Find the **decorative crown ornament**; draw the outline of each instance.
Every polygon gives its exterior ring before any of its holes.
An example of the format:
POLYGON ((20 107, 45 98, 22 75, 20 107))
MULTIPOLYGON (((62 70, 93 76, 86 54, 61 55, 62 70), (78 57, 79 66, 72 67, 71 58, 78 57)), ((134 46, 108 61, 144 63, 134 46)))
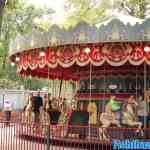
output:
POLYGON ((50 45, 53 46, 57 46, 59 42, 59 39, 57 37, 55 32, 54 31, 50 40, 50 45))

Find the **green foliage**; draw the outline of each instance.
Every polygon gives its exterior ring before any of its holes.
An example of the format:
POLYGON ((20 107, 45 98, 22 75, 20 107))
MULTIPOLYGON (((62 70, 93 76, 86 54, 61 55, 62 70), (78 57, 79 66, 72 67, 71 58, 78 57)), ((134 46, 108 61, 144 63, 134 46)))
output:
POLYGON ((83 21, 84 21, 90 24, 95 24, 102 21, 108 14, 107 15, 108 10, 113 9, 117 9, 121 11, 123 9, 127 11, 130 15, 140 18, 145 18, 145 14, 148 8, 146 7, 149 3, 150 5, 150 1, 142 0, 123 0, 125 1, 119 0, 113 0, 113 4, 111 0, 73 0, 66 0, 66 11, 68 15, 67 15, 66 19, 65 26, 69 27, 70 26, 75 26, 78 22, 83 21))
POLYGON ((16 68, 13 68, 9 65, 8 60, 8 52, 10 40, 16 37, 16 35, 21 34, 21 35, 26 34, 32 32, 33 29, 43 30, 42 25, 38 26, 34 21, 35 18, 42 18, 44 13, 45 14, 50 15, 54 12, 53 11, 47 8, 41 8, 30 5, 25 4, 25 1, 21 0, 8 0, 5 9, 3 16, 2 25, 2 30, 0 40, 0 88, 19 88, 21 84, 25 86, 25 88, 33 89, 40 88, 42 87, 44 82, 41 83, 41 81, 29 79, 26 81, 25 79, 21 78, 16 75, 16 68))
POLYGON ((147 0, 127 0, 127 3, 126 4, 131 10, 130 14, 137 17, 144 19, 145 18, 146 6, 148 3, 150 3, 150 2, 145 1, 147 0))
POLYGON ((67 14, 68 14, 66 18, 65 27, 74 26, 79 22, 82 21, 87 22, 87 23, 92 25, 95 24, 101 20, 106 16, 106 8, 110 7, 109 6, 109 2, 104 0, 99 1, 97 0, 67 0, 66 3, 66 10, 67 14))

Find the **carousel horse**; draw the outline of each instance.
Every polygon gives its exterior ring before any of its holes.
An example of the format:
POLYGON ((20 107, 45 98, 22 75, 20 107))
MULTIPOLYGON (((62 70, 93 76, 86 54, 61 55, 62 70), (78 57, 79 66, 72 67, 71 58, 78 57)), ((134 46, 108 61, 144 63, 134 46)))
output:
POLYGON ((58 98, 54 97, 52 99, 52 108, 54 109, 58 109, 59 105, 58 107, 59 102, 58 104, 58 98))
POLYGON ((43 111, 41 111, 42 118, 42 122, 47 125, 50 124, 50 112, 52 108, 51 101, 49 94, 45 94, 44 96, 44 100, 43 111))
POLYGON ((58 103, 57 106, 58 104, 58 109, 61 111, 62 108, 64 103, 64 98, 60 97, 57 98, 58 103))
POLYGON ((33 95, 34 94, 30 93, 27 103, 27 106, 26 104, 24 112, 25 118, 25 122, 30 122, 28 123, 32 122, 32 105, 33 107, 32 102, 33 95))
POLYGON ((59 109, 61 113, 58 121, 59 126, 60 130, 60 136, 62 137, 66 137, 67 135, 68 130, 68 126, 64 126, 67 124, 68 124, 69 119, 70 115, 70 111, 66 104, 65 100, 66 102, 66 100, 67 99, 63 98, 59 107, 61 108, 59 109))
POLYGON ((128 100, 127 104, 125 104, 123 112, 123 118, 122 123, 131 127, 133 127, 137 126, 138 128, 136 131, 138 132, 141 128, 142 127, 142 123, 138 121, 138 118, 136 109, 138 105, 138 103, 134 100, 135 99, 131 96, 128 100))
POLYGON ((40 114, 40 121, 42 126, 41 129, 42 127, 42 131, 45 135, 49 129, 49 125, 51 122, 50 112, 52 108, 51 103, 50 97, 49 94, 45 94, 44 96, 44 100, 43 109, 41 109, 40 114))
POLYGON ((105 108, 105 112, 101 113, 100 117, 100 121, 102 125, 100 129, 99 127, 99 134, 100 138, 104 139, 106 139, 104 140, 109 139, 108 133, 107 132, 107 128, 111 126, 111 125, 115 125, 119 127, 120 127, 120 123, 116 116, 117 115, 113 112, 112 107, 110 104, 107 104, 105 108))

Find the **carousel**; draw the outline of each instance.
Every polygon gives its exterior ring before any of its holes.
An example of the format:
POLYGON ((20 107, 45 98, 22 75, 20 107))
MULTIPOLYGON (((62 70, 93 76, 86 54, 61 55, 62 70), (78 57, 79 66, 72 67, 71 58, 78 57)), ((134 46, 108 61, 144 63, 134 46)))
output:
MULTIPOLYGON (((142 130, 142 124, 137 118, 132 122, 128 121, 124 124, 121 117, 113 120, 110 123, 105 117, 110 111, 113 118, 113 109, 116 109, 115 113, 118 112, 127 111, 129 110, 122 107, 127 101, 131 101, 137 105, 139 97, 142 97, 144 102, 149 103, 149 99, 150 77, 149 79, 150 69, 150 19, 143 20, 135 18, 125 14, 117 13, 112 13, 112 15, 99 24, 91 26, 84 22, 79 23, 73 28, 67 30, 55 25, 50 28, 48 32, 33 31, 32 34, 24 36, 19 36, 11 42, 9 54, 12 65, 17 65, 17 75, 24 77, 32 76, 32 77, 56 80, 60 80, 61 86, 66 81, 70 81, 74 83, 75 87, 74 94, 74 99, 76 103, 76 106, 71 106, 60 111, 63 113, 58 120, 57 124, 53 125, 53 131, 51 131, 51 139, 57 139, 62 140, 66 139, 77 140, 85 142, 87 139, 94 142, 104 141, 106 140, 110 142, 113 139, 126 139, 131 138, 131 134, 136 137, 136 133, 128 133, 130 130, 129 126, 136 129, 131 132, 136 132, 142 130), (112 131, 111 123, 116 125, 112 131), (126 129, 127 134, 123 133, 122 129, 126 129), (104 128, 108 127, 107 132, 104 128)), ((40 136, 44 137, 44 133, 39 134, 34 132, 34 136, 40 136)), ((61 88, 58 97, 62 97, 61 88)), ((143 125, 146 128, 147 117, 143 125)), ((149 108, 146 108, 148 114, 149 108)))

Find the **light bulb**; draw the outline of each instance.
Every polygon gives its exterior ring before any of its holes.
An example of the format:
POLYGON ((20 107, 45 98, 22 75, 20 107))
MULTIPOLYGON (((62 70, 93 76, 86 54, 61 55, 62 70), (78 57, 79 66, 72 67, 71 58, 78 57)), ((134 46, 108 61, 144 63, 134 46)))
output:
POLYGON ((45 52, 41 51, 40 54, 41 57, 44 57, 45 56, 45 52))
POLYGON ((11 66, 15 66, 15 63, 13 62, 11 62, 11 66))
POLYGON ((20 61, 20 58, 18 57, 17 56, 15 60, 18 62, 20 61))
POLYGON ((144 49, 145 52, 150 52, 150 47, 149 46, 145 46, 144 49))
POLYGON ((86 47, 84 51, 86 51, 84 52, 88 54, 89 52, 90 54, 91 49, 87 47, 87 49, 86 47))

